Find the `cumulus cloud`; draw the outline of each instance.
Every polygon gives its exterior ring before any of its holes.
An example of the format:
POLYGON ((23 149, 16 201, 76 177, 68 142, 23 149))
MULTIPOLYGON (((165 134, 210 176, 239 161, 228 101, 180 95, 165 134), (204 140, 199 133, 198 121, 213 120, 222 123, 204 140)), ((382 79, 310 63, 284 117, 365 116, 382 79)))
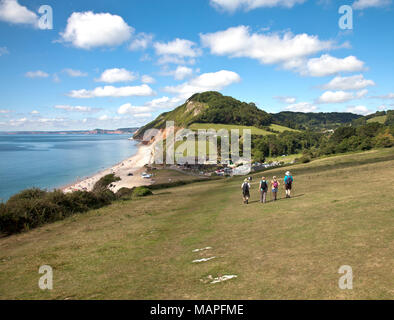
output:
POLYGON ((285 110, 295 112, 313 112, 317 110, 317 107, 311 103, 307 102, 299 102, 301 103, 292 104, 286 107, 285 110))
POLYGON ((358 0, 354 2, 352 6, 355 10, 361 10, 374 7, 376 8, 380 7, 384 7, 390 5, 392 1, 390 0, 358 0))
POLYGON ((184 83, 177 86, 168 86, 163 89, 166 91, 172 93, 178 94, 180 98, 188 98, 195 93, 213 90, 220 90, 229 85, 235 83, 240 82, 241 78, 237 73, 230 71, 222 70, 217 72, 211 73, 205 73, 184 83))
POLYGON ((350 76, 348 77, 344 77, 338 76, 333 79, 327 84, 323 86, 324 89, 329 90, 358 90, 363 89, 369 86, 372 86, 376 85, 374 81, 365 79, 363 75, 359 73, 359 75, 350 76))
POLYGON ((92 90, 80 89, 82 90, 72 90, 68 95, 73 98, 85 98, 108 97, 119 97, 142 96, 149 96, 154 95, 154 91, 148 85, 144 84, 139 86, 132 86, 118 87, 110 86, 98 87, 92 90))
POLYGON ((91 113, 94 113, 99 111, 102 109, 98 108, 94 108, 86 106, 79 106, 61 105, 57 105, 53 108, 70 112, 91 113))
POLYGON ((76 70, 68 68, 66 69, 65 69, 62 71, 71 77, 86 77, 88 74, 79 70, 76 70))
POLYGON ((193 69, 185 66, 178 66, 175 70, 165 71, 162 72, 163 75, 172 76, 177 80, 182 80, 186 78, 186 77, 190 77, 193 73, 193 69))
POLYGON ((148 113, 152 110, 152 108, 147 106, 134 106, 129 103, 126 103, 119 107, 117 112, 121 115, 129 114, 148 113))
POLYGON ((100 77, 100 78, 95 80, 95 81, 100 82, 112 83, 123 82, 129 82, 134 81, 137 77, 134 73, 123 68, 114 68, 112 69, 108 69, 103 72, 100 77))
POLYGON ((291 65, 310 55, 314 54, 323 50, 331 49, 335 46, 332 41, 322 41, 316 36, 312 36, 304 33, 295 35, 289 32, 283 34, 275 33, 251 33, 248 26, 241 25, 237 27, 232 27, 226 30, 213 33, 204 34, 200 34, 201 41, 204 46, 209 48, 211 53, 215 55, 234 57, 238 58, 243 57, 255 59, 264 64, 286 64, 291 65))
POLYGON ((6 114, 11 113, 11 110, 5 109, 0 109, 0 114, 6 114))
POLYGON ((367 115, 371 113, 372 113, 366 106, 360 105, 358 106, 351 106, 347 107, 346 111, 349 112, 362 115, 367 115))
POLYGON ((174 55, 180 57, 196 57, 200 55, 201 51, 197 48, 195 43, 189 40, 176 38, 176 39, 167 43, 158 42, 154 43, 154 47, 157 55, 174 55))
POLYGON ((31 78, 45 78, 49 77, 49 74, 43 71, 39 70, 35 71, 30 71, 25 74, 26 77, 31 78))
POLYGON ((40 112, 36 110, 34 110, 30 112, 30 114, 35 115, 41 114, 40 113, 40 112))
POLYGON ((151 44, 153 39, 153 34, 139 33, 133 40, 129 46, 129 49, 132 51, 140 50, 144 50, 148 48, 151 44))
POLYGON ((157 60, 159 64, 195 64, 195 58, 201 55, 202 53, 201 49, 197 48, 196 44, 189 40, 176 38, 175 40, 166 43, 160 42, 155 42, 153 46, 157 55, 161 57, 157 60))
POLYGON ((31 11, 24 6, 20 5, 17 0, 0 0, 0 20, 14 24, 29 24, 37 26, 38 20, 38 16, 32 11, 31 11))
POLYGON ((242 9, 247 11, 255 9, 261 7, 273 7, 280 6, 290 8, 297 4, 302 4, 307 0, 210 0, 211 5, 219 9, 228 11, 233 12, 239 9, 242 9))
POLYGON ((144 75, 141 77, 141 81, 144 83, 150 84, 155 83, 156 80, 152 77, 148 75, 144 75))
POLYGON ((355 92, 339 91, 327 91, 323 93, 317 101, 317 103, 341 103, 346 102, 351 100, 363 98, 368 92, 369 91, 365 89, 354 93, 355 92))
POLYGON ((306 64, 301 65, 296 68, 301 74, 316 77, 320 77, 332 75, 342 72, 356 72, 360 71, 364 69, 364 62, 359 60, 354 56, 349 56, 343 59, 334 57, 328 54, 325 54, 321 56, 322 57, 309 59, 306 64))
POLYGON ((60 33, 62 42, 70 43, 75 47, 82 49, 91 49, 97 47, 110 47, 117 46, 129 40, 134 30, 132 27, 128 26, 121 16, 105 13, 94 13, 90 11, 88 12, 74 12, 68 19, 66 28, 64 32, 60 33))

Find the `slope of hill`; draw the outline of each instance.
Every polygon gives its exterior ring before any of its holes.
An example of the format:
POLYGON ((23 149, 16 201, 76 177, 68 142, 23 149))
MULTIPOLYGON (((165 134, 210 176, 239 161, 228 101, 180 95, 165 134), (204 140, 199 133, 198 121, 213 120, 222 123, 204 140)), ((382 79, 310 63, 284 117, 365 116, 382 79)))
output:
MULTIPOLYGON (((240 185, 243 177, 199 183, 175 188, 154 191, 154 195, 142 199, 116 202, 111 206, 79 215, 21 234, 0 239, 0 295, 2 299, 269 299, 393 299, 393 216, 394 204, 390 191, 393 185, 387 177, 394 174, 394 149, 387 149, 327 158, 291 167, 296 180, 293 199, 283 199, 284 190, 280 192, 281 200, 263 205, 258 202, 258 179, 262 173, 254 174, 251 192, 252 199, 248 206, 242 204, 240 185), (43 265, 49 265, 54 269, 53 290, 38 290, 37 283, 41 276, 37 270, 43 265), (350 264, 354 273, 353 290, 338 289, 339 267, 350 264), (215 277, 237 274, 237 278, 222 283, 210 284, 208 276, 215 277), (216 257, 208 262, 192 263, 194 259, 216 257), (197 252, 192 250, 206 247, 213 249, 197 252), (366 171, 368 175, 368 191, 365 187, 366 171)), ((282 177, 287 168, 265 171, 267 178, 276 175, 282 177)))
POLYGON ((264 111, 257 108, 255 104, 251 103, 242 102, 231 97, 225 96, 218 92, 211 91, 193 95, 182 105, 176 108, 172 111, 161 114, 158 118, 139 129, 133 137, 137 139, 141 139, 145 131, 152 128, 162 129, 166 126, 166 121, 174 121, 176 126, 185 128, 194 123, 203 123, 228 124, 250 126, 261 128, 265 126, 269 126, 272 122, 272 116, 264 111))

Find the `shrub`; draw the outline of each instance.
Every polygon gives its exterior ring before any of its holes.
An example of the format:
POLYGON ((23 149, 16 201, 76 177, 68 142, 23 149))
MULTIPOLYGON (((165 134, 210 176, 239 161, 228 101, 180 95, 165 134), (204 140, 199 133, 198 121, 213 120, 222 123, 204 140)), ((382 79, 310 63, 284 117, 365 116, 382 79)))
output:
POLYGON ((118 177, 114 175, 116 174, 108 174, 96 182, 93 188, 94 193, 95 192, 105 190, 110 184, 122 180, 118 177))
POLYGON ((133 196, 138 197, 144 197, 153 194, 151 190, 146 187, 137 187, 133 190, 132 194, 133 196))
POLYGON ((133 189, 122 187, 124 188, 119 189, 116 194, 116 197, 119 199, 129 198, 132 194, 133 193, 133 189))

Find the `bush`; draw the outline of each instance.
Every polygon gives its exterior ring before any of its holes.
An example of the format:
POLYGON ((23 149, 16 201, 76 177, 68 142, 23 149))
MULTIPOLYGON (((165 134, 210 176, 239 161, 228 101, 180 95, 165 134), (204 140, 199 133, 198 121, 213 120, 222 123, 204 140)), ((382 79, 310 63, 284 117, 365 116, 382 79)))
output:
POLYGON ((107 189, 109 185, 113 183, 122 180, 118 177, 114 175, 116 174, 108 174, 96 182, 93 188, 93 192, 95 192, 105 190, 107 189))
POLYGON ((133 193, 133 189, 122 187, 124 188, 119 189, 116 194, 116 197, 119 199, 129 198, 132 194, 133 193))
POLYGON ((151 190, 146 187, 137 187, 133 189, 132 195, 136 197, 144 197, 153 194, 151 190))

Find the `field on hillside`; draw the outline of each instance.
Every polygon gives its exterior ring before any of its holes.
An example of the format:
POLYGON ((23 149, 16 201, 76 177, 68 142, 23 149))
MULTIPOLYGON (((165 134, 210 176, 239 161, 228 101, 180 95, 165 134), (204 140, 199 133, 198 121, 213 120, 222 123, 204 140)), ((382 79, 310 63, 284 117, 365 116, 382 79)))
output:
MULTIPOLYGON (((273 132, 270 132, 253 126, 231 125, 222 124, 206 123, 195 123, 191 125, 190 124, 189 129, 193 130, 204 129, 213 129, 217 131, 221 129, 231 130, 232 129, 239 129, 240 131, 241 136, 242 134, 242 130, 249 129, 251 130, 253 136, 254 135, 266 135, 273 134, 273 132)), ((287 130, 290 131, 297 131, 292 129, 278 125, 272 123, 269 127, 274 130, 277 131, 282 132, 287 130)))
MULTIPOLYGON (((243 177, 197 183, 175 188, 155 191, 153 196, 136 200, 117 202, 108 207, 73 217, 21 234, 0 239, 0 299, 394 299, 394 203, 393 198, 394 148, 376 151, 331 157, 290 167, 295 179, 294 198, 285 200, 281 189, 281 200, 263 205, 258 202, 257 183, 262 173, 253 175, 250 205, 242 205, 240 185, 243 177), (40 265, 51 265, 54 271, 53 291, 41 291, 38 287, 40 265), (339 268, 347 264, 353 268, 353 290, 342 290, 338 288, 339 268), (236 274, 237 278, 220 283, 210 284, 208 278, 236 274), (192 263, 194 259, 216 257, 208 262, 192 263), (209 250, 193 252, 195 248, 213 247, 209 250)), ((264 172, 265 176, 279 175, 282 180, 285 167, 264 172)))
POLYGON ((386 122, 387 116, 388 115, 383 115, 385 116, 380 116, 372 118, 367 120, 368 123, 377 122, 383 124, 386 122))

